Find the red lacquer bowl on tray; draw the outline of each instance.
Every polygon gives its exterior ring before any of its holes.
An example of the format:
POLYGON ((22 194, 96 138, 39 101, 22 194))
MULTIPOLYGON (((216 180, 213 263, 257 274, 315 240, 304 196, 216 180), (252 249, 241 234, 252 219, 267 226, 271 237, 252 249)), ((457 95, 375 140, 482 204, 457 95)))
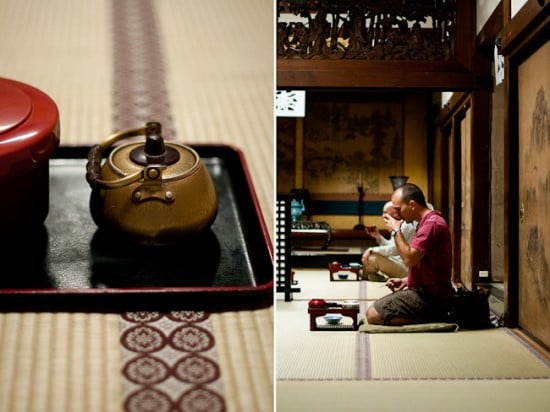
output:
POLYGON ((308 303, 309 308, 313 308, 318 309, 326 308, 328 306, 326 301, 324 299, 320 299, 316 298, 317 299, 311 299, 308 303))
POLYGON ((59 114, 56 104, 48 95, 30 85, 0 77, 0 231, 31 226, 41 225, 47 217, 49 206, 49 159, 59 144, 59 114))

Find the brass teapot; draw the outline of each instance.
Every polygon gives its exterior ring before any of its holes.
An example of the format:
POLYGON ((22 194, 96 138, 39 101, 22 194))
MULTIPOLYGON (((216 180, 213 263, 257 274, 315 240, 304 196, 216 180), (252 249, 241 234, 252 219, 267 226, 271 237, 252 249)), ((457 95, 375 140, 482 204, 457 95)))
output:
POLYGON ((165 245, 205 230, 214 222, 217 212, 217 196, 213 181, 206 167, 195 150, 187 146, 171 142, 165 142, 161 135, 161 124, 156 122, 148 122, 145 127, 123 131, 110 136, 102 143, 91 148, 88 154, 88 158, 86 178, 92 189, 90 204, 91 215, 98 227, 112 230, 140 243, 150 245, 165 245), (145 134, 145 142, 133 142, 121 145, 113 149, 102 166, 101 162, 105 151, 120 140, 145 134))

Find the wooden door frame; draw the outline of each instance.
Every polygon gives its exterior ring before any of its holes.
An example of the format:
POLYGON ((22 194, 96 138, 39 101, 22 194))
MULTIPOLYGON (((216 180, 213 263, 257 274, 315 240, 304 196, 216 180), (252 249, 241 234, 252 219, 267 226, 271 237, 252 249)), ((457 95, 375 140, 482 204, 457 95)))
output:
MULTIPOLYGON (((490 108, 490 91, 477 91, 469 93, 454 93, 446 107, 441 111, 436 123, 441 130, 442 139, 451 134, 455 135, 454 145, 446 145, 449 151, 440 155, 455 158, 452 163, 443 158, 441 164, 453 165, 453 170, 439 171, 454 178, 454 202, 452 206, 447 198, 447 209, 453 207, 453 280, 461 279, 465 275, 460 272, 461 260, 461 251, 460 236, 462 215, 461 210, 461 184, 462 180, 461 159, 462 154, 460 138, 460 123, 464 118, 466 110, 470 110, 471 118, 472 152, 471 156, 473 209, 472 214, 472 230, 475 235, 472 238, 472 269, 471 284, 478 283, 478 275, 480 270, 490 270, 490 133, 490 126, 486 119, 490 108)), ((432 189, 443 192, 450 186, 448 181, 441 179, 442 187, 432 189)), ((447 220, 451 211, 447 210, 447 220)), ((432 170, 431 175, 439 172, 432 170)))
POLYGON ((518 107, 518 68, 528 57, 547 41, 550 27, 550 0, 528 0, 518 13, 510 20, 509 2, 504 2, 504 16, 505 24, 502 37, 501 52, 505 59, 505 87, 506 91, 505 108, 504 146, 505 150, 505 187, 507 191, 504 196, 505 203, 508 207, 504 214, 508 217, 505 229, 505 235, 508 241, 505 245, 505 256, 509 257, 505 265, 504 281, 505 285, 505 317, 506 325, 510 327, 517 327, 519 318, 519 258, 518 254, 519 248, 519 162, 517 157, 519 140, 518 107))

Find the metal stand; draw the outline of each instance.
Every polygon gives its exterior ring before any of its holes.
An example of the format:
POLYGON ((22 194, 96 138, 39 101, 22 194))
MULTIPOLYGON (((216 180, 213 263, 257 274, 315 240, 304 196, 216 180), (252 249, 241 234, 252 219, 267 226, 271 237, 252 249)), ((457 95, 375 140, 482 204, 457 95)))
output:
POLYGON ((364 193, 362 184, 357 187, 358 195, 358 224, 354 226, 354 230, 363 230, 365 229, 365 225, 363 225, 362 221, 363 213, 363 209, 364 203, 363 199, 364 193))
POLYGON ((293 196, 289 195, 277 194, 275 227, 276 249, 277 249, 275 266, 276 276, 276 289, 277 293, 284 293, 284 301, 293 301, 293 292, 301 292, 300 288, 292 287, 296 284, 293 279, 293 272, 291 266, 291 218, 290 207, 293 196))

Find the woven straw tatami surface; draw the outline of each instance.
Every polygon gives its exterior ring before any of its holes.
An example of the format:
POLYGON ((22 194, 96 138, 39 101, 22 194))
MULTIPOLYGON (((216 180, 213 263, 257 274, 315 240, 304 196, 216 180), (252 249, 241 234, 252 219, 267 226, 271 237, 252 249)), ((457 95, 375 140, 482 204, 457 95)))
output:
POLYGON ((423 380, 407 381, 386 381, 278 381, 277 386, 277 407, 279 411, 290 412, 300 412, 305 410, 361 412, 367 410, 397 412, 405 410, 411 412, 460 412, 465 410, 489 412, 514 412, 518 411, 543 412, 548 411, 548 380, 466 380, 444 381, 423 380))
POLYGON ((344 300, 348 299, 355 300, 359 299, 372 301, 380 298, 391 292, 385 285, 384 282, 356 281, 355 273, 345 272, 338 273, 348 274, 348 278, 345 280, 338 279, 337 274, 334 274, 334 281, 329 281, 329 270, 328 269, 301 269, 295 270, 294 280, 298 281, 298 286, 301 290, 300 294, 295 294, 294 299, 307 300, 314 298, 322 298, 326 300, 344 300))
POLYGON ((50 313, 9 313, 0 316, 0 411, 118 411, 121 407, 120 356, 118 315, 50 313))
MULTIPOLYGON (((357 299, 361 292, 360 283, 365 284, 366 296, 373 287, 377 294, 382 283, 363 281, 330 282, 327 270, 297 270, 294 276, 305 293, 294 294, 300 298, 290 302, 277 301, 276 318, 276 375, 278 380, 323 380, 327 381, 338 380, 450 380, 463 379, 467 380, 502 379, 550 379, 550 364, 528 348, 508 328, 502 328, 441 333, 395 333, 367 334, 350 331, 309 331, 308 298, 339 299, 357 299)), ((364 317, 366 307, 373 300, 361 300, 360 317, 364 317)))

